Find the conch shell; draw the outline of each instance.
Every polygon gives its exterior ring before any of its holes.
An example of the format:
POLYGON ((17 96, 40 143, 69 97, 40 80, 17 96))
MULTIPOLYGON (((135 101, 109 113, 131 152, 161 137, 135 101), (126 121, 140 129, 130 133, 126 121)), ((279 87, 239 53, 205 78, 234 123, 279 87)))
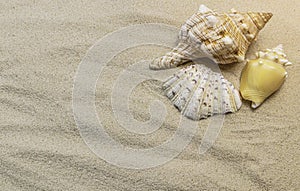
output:
POLYGON ((252 12, 244 13, 240 13, 234 10, 227 14, 225 13, 221 14, 213 11, 203 5, 201 5, 198 12, 189 19, 186 22, 181 28, 179 36, 179 42, 178 46, 164 56, 156 59, 150 64, 150 69, 161 69, 172 68, 197 58, 207 57, 219 64, 224 64, 240 62, 244 61, 245 55, 251 42, 255 39, 259 31, 262 29, 272 16, 272 13, 256 13, 252 12))
POLYGON ((249 60, 246 65, 242 72, 240 87, 240 91, 242 96, 245 100, 249 100, 253 102, 252 103, 251 107, 256 108, 262 104, 264 100, 272 94, 279 89, 284 82, 287 76, 287 72, 283 66, 290 65, 292 64, 286 59, 286 55, 283 52, 282 44, 273 49, 268 49, 265 51, 260 51, 256 54, 257 58, 253 60, 249 60))
POLYGON ((240 98, 239 91, 235 89, 233 85, 228 81, 219 73, 213 71, 205 65, 196 64, 184 68, 167 79, 163 85, 163 88, 167 97, 168 97, 177 109, 185 116, 189 118, 194 120, 198 120, 206 118, 213 115, 218 114, 232 113, 237 111, 241 107, 242 103, 240 98))

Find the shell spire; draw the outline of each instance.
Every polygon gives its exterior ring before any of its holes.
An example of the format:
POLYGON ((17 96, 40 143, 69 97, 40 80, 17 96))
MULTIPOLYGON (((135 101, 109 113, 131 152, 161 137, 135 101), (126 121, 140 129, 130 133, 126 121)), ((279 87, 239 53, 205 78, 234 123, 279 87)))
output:
POLYGON ((248 41, 251 43, 255 38, 259 32, 271 18, 273 14, 271 13, 261 13, 255 12, 241 13, 234 11, 233 10, 231 14, 228 15, 236 22, 236 23, 239 28, 242 32, 248 41))
POLYGON ((242 62, 245 60, 245 56, 249 46, 254 40, 258 33, 265 25, 272 16, 272 13, 241 13, 233 9, 230 13, 219 13, 212 10, 203 5, 201 5, 197 13, 193 15, 182 25, 179 36, 179 44, 173 50, 162 57, 154 60, 150 65, 150 69, 163 69, 176 67, 190 61, 204 57, 212 59, 216 63, 221 64, 225 64, 242 62))
POLYGON ((261 30, 270 19, 272 18, 273 14, 271 13, 259 13, 249 12, 248 14, 251 18, 252 20, 259 30, 261 30))

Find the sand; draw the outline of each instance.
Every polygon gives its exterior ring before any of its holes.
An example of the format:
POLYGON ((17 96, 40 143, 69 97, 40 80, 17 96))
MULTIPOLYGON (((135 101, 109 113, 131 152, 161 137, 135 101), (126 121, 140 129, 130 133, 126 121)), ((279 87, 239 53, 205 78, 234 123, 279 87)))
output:
MULTIPOLYGON (((299 128, 300 108, 299 94, 300 66, 299 26, 300 16, 298 9, 300 5, 299 1, 293 0, 287 1, 283 0, 269 1, 264 0, 242 1, 175 0, 153 1, 140 0, 62 1, 29 0, 17 1, 0 1, 0 113, 0 191, 27 190, 299 190, 300 186, 300 132, 299 128), (111 32, 133 24, 150 23, 163 23, 178 27, 195 12, 201 3, 219 11, 226 11, 232 8, 242 11, 268 11, 275 15, 260 33, 257 41, 249 49, 248 56, 252 56, 257 49, 270 48, 282 43, 290 61, 295 64, 287 68, 289 77, 279 92, 266 101, 263 106, 253 112, 246 101, 238 113, 226 116, 223 127, 213 147, 204 155, 198 155, 198 148, 209 120, 202 120, 190 145, 178 156, 166 164, 150 169, 136 170, 120 168, 101 159, 90 150, 81 137, 73 116, 72 105, 72 97, 73 83, 77 68, 91 46, 99 39, 111 32)), ((110 104, 111 86, 120 71, 139 59, 150 59, 163 54, 167 50, 160 47, 146 46, 127 50, 117 56, 109 63, 97 85, 96 104, 98 114, 110 135, 123 144, 135 148, 153 147, 168 139, 176 130, 179 114, 165 99, 161 94, 159 81, 149 81, 137 87, 130 102, 133 115, 142 122, 148 120, 150 115, 147 108, 152 98, 164 99, 168 110, 168 119, 158 131, 148 136, 137 136, 122 129, 114 118, 110 104)), ((237 85, 243 64, 222 68, 225 75, 237 85)))

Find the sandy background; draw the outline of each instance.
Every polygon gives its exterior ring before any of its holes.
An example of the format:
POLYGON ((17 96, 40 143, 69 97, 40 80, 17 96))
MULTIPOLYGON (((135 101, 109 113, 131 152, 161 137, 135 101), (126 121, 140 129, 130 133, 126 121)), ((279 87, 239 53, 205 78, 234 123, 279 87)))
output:
MULTIPOLYGON (((298 0, 275 0, 231 1, 161 0, 128 0, 74 1, 68 0, 58 1, 40 0, 2 1, 0 3, 0 161, 0 191, 25 190, 300 190, 300 137, 299 122, 300 116, 299 85, 300 79, 299 12, 300 4, 298 0), (75 124, 72 111, 72 91, 74 75, 88 48, 104 35, 129 25, 143 23, 163 23, 173 25, 178 27, 197 10, 201 3, 219 11, 226 11, 233 7, 241 11, 268 11, 274 13, 273 17, 259 35, 258 41, 251 46, 249 56, 259 49, 271 48, 282 42, 287 56, 295 64, 287 69, 289 77, 282 89, 269 99, 258 110, 252 111, 247 101, 237 114, 227 116, 220 134, 213 148, 205 156, 198 156, 197 149, 209 120, 201 121, 198 132, 189 147, 175 159, 165 165, 146 170, 126 170, 111 165, 96 156, 84 143, 75 124)), ((130 65, 133 61, 146 58, 150 59, 163 54, 167 50, 157 47, 141 47, 125 51, 113 60, 102 76, 106 83, 97 83, 97 104, 98 112, 111 136, 125 145, 136 147, 147 147, 154 146, 167 139, 176 129, 177 110, 167 105, 170 116, 159 131, 148 136, 136 136, 122 130, 113 117, 110 102, 110 85, 122 68, 130 65)), ((150 81, 138 86, 131 101, 131 108, 136 118, 146 121, 150 116, 146 107, 153 98, 164 99, 159 88, 161 83, 157 81, 150 81)), ((243 64, 223 68, 225 75, 236 84, 243 64)))

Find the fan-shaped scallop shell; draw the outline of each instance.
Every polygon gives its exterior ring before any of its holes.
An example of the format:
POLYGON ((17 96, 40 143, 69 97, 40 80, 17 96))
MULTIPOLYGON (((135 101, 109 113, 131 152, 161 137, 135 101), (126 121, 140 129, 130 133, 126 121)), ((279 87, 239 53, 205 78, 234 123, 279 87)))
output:
POLYGON ((209 9, 203 5, 201 5, 199 11, 190 18, 186 22, 181 28, 179 36, 179 42, 178 46, 164 56, 156 59, 150 64, 150 69, 162 69, 175 67, 185 63, 196 58, 206 57, 210 58, 219 64, 223 64, 234 63, 244 61, 245 55, 251 42, 254 40, 260 30, 261 30, 273 15, 270 13, 256 13, 252 12, 244 13, 240 13, 234 10, 230 13, 218 13, 209 9))
POLYGON ((243 70, 241 78, 240 89, 241 94, 244 99, 252 101, 252 108, 256 108, 262 104, 264 100, 272 94, 279 89, 284 82, 287 76, 287 72, 283 66, 292 64, 286 59, 286 55, 283 53, 282 44, 273 49, 268 49, 265 51, 260 51, 256 54, 257 58, 253 60, 249 60, 243 70))
POLYGON ((185 116, 191 119, 195 120, 199 120, 211 116, 215 114, 223 114, 232 112, 236 112, 241 106, 241 101, 239 96, 239 92, 234 88, 233 84, 228 81, 219 73, 213 71, 209 68, 204 65, 197 65, 199 64, 186 67, 182 69, 177 73, 172 76, 163 84, 163 88, 167 96, 179 110, 185 116))

